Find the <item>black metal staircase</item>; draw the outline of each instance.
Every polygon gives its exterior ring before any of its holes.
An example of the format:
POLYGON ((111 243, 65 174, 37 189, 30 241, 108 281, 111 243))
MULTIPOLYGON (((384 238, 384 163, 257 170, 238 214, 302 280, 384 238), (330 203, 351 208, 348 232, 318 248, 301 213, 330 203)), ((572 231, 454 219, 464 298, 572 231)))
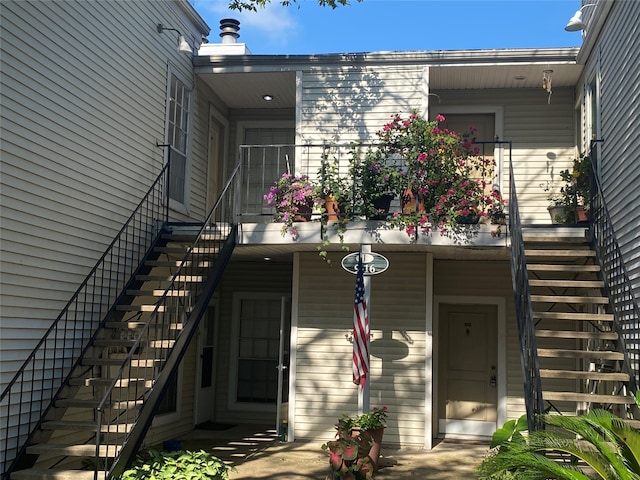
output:
POLYGON ((606 209, 595 170, 591 192, 591 220, 589 225, 543 229, 531 227, 524 232, 519 217, 517 196, 512 167, 510 165, 510 218, 512 272, 521 349, 526 407, 530 431, 540 428, 536 415, 547 411, 572 415, 580 414, 592 408, 604 408, 630 421, 639 419, 633 396, 638 386, 638 358, 637 339, 640 332, 640 315, 606 209))
POLYGON ((172 377, 185 353, 235 247, 237 228, 232 221, 233 182, 237 167, 205 222, 197 225, 169 224, 166 210, 168 167, 165 167, 143 200, 59 317, 0 397, 3 410, 13 414, 2 419, 4 478, 19 479, 111 478, 122 472, 141 444, 172 377))

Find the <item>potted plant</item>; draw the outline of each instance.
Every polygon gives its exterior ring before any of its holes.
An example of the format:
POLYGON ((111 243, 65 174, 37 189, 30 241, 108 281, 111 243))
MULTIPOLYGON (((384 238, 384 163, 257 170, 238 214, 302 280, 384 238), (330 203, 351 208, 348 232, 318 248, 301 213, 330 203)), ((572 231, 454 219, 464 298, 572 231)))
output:
POLYGON ((369 148, 361 160, 361 148, 357 147, 352 150, 351 173, 357 187, 355 191, 355 210, 368 219, 379 220, 385 220, 389 213, 391 202, 398 194, 400 188, 404 183, 405 171, 399 163, 400 159, 386 156, 382 150, 369 148))
POLYGON ((407 119, 398 114, 377 133, 380 139, 378 148, 384 156, 400 155, 406 163, 406 173, 400 193, 403 201, 402 213, 394 214, 391 221, 411 235, 415 234, 418 228, 427 234, 434 225, 441 229, 462 223, 474 223, 487 216, 487 206, 491 204, 491 195, 485 193, 488 184, 487 179, 493 178, 494 164, 493 159, 481 157, 477 148, 473 148, 473 126, 468 133, 461 134, 439 126, 446 118, 439 114, 434 121, 428 121, 414 111, 407 119))
POLYGON ((381 408, 374 407, 371 411, 358 416, 353 420, 352 432, 357 431, 371 446, 368 454, 370 458, 375 470, 377 469, 379 457, 381 450, 382 439, 386 425, 388 410, 385 405, 381 408))
POLYGON ((285 172, 270 188, 269 193, 265 194, 264 198, 268 206, 275 209, 274 221, 283 223, 282 230, 283 236, 288 233, 296 240, 298 236, 298 231, 294 223, 298 221, 309 221, 314 207, 314 206, 319 205, 320 201, 317 195, 317 189, 306 174, 299 176, 285 172))
POLYGON ((371 440, 367 438, 358 430, 354 431, 356 419, 345 414, 343 414, 336 425, 336 438, 322 445, 322 449, 329 455, 329 463, 333 479, 350 480, 371 480, 373 477, 374 466, 370 457, 369 452, 371 448, 371 440))
POLYGON ((318 171, 317 197, 324 200, 319 201, 325 205, 320 207, 321 215, 321 234, 322 242, 318 247, 319 254, 327 263, 331 263, 327 256, 326 246, 330 245, 330 241, 327 237, 327 228, 330 221, 337 233, 343 250, 349 251, 349 247, 344 244, 344 236, 347 224, 352 214, 352 201, 353 184, 346 176, 341 174, 337 158, 330 161, 326 155, 318 171))
POLYGON ((547 182, 544 186, 544 190, 550 193, 548 197, 550 204, 548 208, 553 223, 564 223, 583 222, 588 220, 588 212, 590 204, 591 172, 592 170, 590 158, 583 155, 581 155, 573 160, 573 164, 571 168, 560 171, 559 175, 564 183, 558 192, 555 192, 551 183, 547 182))

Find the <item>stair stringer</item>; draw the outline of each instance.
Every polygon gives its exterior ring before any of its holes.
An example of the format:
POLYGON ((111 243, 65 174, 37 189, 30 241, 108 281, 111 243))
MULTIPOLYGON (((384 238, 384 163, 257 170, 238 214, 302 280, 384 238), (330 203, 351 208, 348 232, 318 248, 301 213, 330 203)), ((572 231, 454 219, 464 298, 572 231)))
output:
POLYGON ((236 243, 237 226, 234 226, 229 234, 219 255, 211 269, 204 287, 183 330, 178 337, 174 346, 158 378, 148 393, 134 426, 122 447, 120 453, 115 459, 109 474, 109 478, 119 477, 131 463, 149 429, 160 402, 164 395, 172 374, 176 371, 190 344, 202 318, 227 266, 236 243))

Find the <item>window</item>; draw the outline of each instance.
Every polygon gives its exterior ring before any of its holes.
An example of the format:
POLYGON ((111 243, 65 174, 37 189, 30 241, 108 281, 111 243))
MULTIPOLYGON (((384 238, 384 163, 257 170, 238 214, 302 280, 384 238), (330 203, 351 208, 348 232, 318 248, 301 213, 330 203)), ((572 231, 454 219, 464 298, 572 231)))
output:
POLYGON ((190 119, 191 91, 187 89, 184 83, 177 78, 175 74, 170 73, 167 115, 167 142, 170 146, 171 152, 171 157, 169 188, 169 198, 181 204, 186 204, 187 156, 190 119))

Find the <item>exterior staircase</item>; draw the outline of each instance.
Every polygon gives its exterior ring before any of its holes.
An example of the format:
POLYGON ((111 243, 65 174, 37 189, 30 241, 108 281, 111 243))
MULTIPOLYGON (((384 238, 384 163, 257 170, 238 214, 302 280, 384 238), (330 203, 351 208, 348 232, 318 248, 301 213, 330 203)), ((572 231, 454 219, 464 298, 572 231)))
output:
POLYGON ((537 232, 533 228, 523 234, 524 247, 533 315, 544 410, 569 415, 577 415, 593 408, 604 408, 624 418, 632 418, 631 411, 634 401, 628 390, 629 374, 625 366, 624 348, 614 327, 614 319, 604 287, 599 265, 586 229, 578 227, 564 227, 551 234, 548 230, 537 232))
POLYGON ((122 460, 121 469, 143 439, 165 390, 204 312, 235 243, 235 229, 219 228, 214 225, 206 228, 179 226, 165 227, 98 330, 46 411, 10 478, 14 480, 86 479, 107 478, 118 460, 122 460))

